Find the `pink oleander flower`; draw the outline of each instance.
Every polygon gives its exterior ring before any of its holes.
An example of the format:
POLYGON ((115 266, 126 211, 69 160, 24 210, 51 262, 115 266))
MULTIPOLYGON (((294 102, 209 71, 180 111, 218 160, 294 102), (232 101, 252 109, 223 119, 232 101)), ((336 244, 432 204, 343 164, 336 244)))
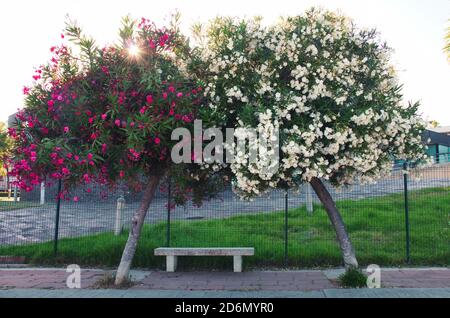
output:
POLYGON ((182 120, 186 123, 190 123, 192 121, 190 117, 185 115, 182 117, 182 120))
POLYGON ((78 202, 79 201, 79 197, 78 196, 74 196, 73 199, 74 202, 78 202))
POLYGON ((93 156, 93 154, 89 153, 87 156, 88 160, 92 160, 93 156))
POLYGON ((109 75, 109 68, 106 66, 102 66, 101 68, 102 72, 106 74, 107 75, 109 75))
POLYGON ((154 139, 155 144, 158 144, 156 145, 160 144, 161 141, 160 138, 156 137, 154 139))
POLYGON ((70 131, 69 127, 65 126, 64 129, 64 133, 68 133, 70 131))
POLYGON ((146 99, 147 104, 151 105, 153 102, 153 97, 152 95, 148 95, 147 94, 146 99))
POLYGON ((17 136, 17 132, 16 128, 8 128, 8 135, 13 138, 16 138, 17 136))
POLYGON ((106 120, 107 116, 107 114, 102 114, 101 116, 102 120, 106 120))
POLYGON ((120 171, 119 174, 120 178, 123 178, 125 176, 125 172, 124 171, 120 171))
POLYGON ((183 94, 182 92, 178 92, 176 96, 179 98, 180 98, 184 95, 183 94))
POLYGON ((121 121, 118 119, 117 118, 114 122, 117 127, 120 127, 121 125, 121 121))

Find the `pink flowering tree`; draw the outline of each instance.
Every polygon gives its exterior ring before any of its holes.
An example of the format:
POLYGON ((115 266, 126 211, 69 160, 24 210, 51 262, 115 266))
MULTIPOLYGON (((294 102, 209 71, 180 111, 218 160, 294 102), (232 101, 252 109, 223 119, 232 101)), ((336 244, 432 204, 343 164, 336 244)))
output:
POLYGON ((19 179, 18 184, 23 191, 30 191, 42 182, 51 183, 62 181, 63 191, 59 195, 63 198, 78 201, 78 197, 70 197, 70 190, 75 187, 83 187, 89 193, 94 183, 115 187, 120 183, 143 193, 142 200, 132 219, 129 235, 116 276, 116 283, 120 284, 127 278, 145 217, 161 179, 170 175, 176 184, 176 202, 182 202, 189 198, 198 203, 214 189, 206 171, 197 171, 195 179, 189 177, 198 169, 193 165, 173 165, 170 159, 170 151, 175 141, 171 141, 171 132, 180 126, 190 129, 202 106, 202 88, 189 78, 183 68, 183 59, 189 57, 190 51, 187 41, 179 32, 175 22, 167 28, 159 28, 145 18, 138 23, 125 17, 120 33, 120 44, 98 48, 93 39, 84 36, 77 24, 68 23, 64 35, 72 45, 63 44, 51 48, 52 57, 49 63, 37 69, 33 77, 33 86, 24 88, 26 106, 17 115, 17 126, 8 130, 17 145, 10 163, 13 175, 19 179))

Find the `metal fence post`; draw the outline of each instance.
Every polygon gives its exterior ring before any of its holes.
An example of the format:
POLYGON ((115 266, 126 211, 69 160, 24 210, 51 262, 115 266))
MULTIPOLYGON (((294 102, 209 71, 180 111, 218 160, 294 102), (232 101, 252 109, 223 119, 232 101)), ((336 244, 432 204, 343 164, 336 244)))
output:
POLYGON ((45 183, 43 182, 41 182, 40 189, 40 205, 44 205, 45 203, 45 183))
POLYGON ((8 199, 12 198, 11 197, 11 184, 9 174, 8 168, 6 168, 6 188, 8 192, 8 199))
POLYGON ((288 192, 286 189, 285 198, 285 224, 284 229, 285 239, 284 254, 284 258, 285 266, 289 265, 288 264, 288 192))
POLYGON ((170 247, 171 228, 171 217, 170 213, 171 207, 171 181, 169 177, 168 182, 168 191, 167 210, 167 220, 166 239, 166 246, 169 247, 170 247))
POLYGON ((312 216, 313 212, 313 205, 312 192, 311 185, 308 183, 306 183, 306 195, 306 208, 309 216, 312 216))
POLYGON ((62 183, 61 178, 58 182, 57 202, 56 209, 55 225, 54 240, 54 256, 58 255, 57 254, 58 245, 59 225, 60 212, 61 194, 62 183))
POLYGON ((115 225, 114 230, 114 235, 117 236, 121 234, 122 232, 122 215, 125 205, 125 199, 123 194, 121 194, 117 200, 116 215, 115 225))
POLYGON ((405 216, 405 220, 406 242, 406 262, 410 264, 410 231, 409 216, 409 212, 408 191, 408 164, 406 161, 403 165, 404 190, 404 200, 405 216))
POLYGON ((17 185, 14 185, 14 202, 18 202, 18 194, 17 185))

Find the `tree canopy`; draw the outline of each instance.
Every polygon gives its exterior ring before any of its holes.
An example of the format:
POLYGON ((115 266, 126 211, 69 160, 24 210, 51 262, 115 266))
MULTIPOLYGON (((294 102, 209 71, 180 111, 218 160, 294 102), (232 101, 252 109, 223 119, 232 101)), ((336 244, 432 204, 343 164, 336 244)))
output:
POLYGON ((424 160, 424 151, 421 136, 426 124, 418 114, 418 103, 404 104, 394 68, 389 61, 391 49, 379 39, 376 31, 357 28, 349 18, 332 12, 313 9, 302 15, 284 18, 274 25, 263 26, 260 19, 238 19, 219 17, 205 26, 196 26, 197 41, 200 45, 199 58, 206 66, 201 69, 198 75, 205 83, 205 91, 215 124, 225 127, 255 127, 270 134, 279 130, 280 161, 279 170, 268 169, 271 163, 266 152, 260 153, 257 162, 249 163, 248 153, 241 153, 230 166, 236 181, 236 191, 245 197, 256 196, 271 188, 297 186, 316 177, 328 180, 336 186, 347 185, 356 182, 371 182, 390 171, 393 159, 424 160))
POLYGON ((170 157, 171 148, 175 142, 171 140, 171 132, 179 126, 190 129, 204 103, 202 88, 189 75, 183 66, 183 60, 189 57, 190 48, 187 40, 179 31, 175 20, 169 27, 158 27, 144 17, 139 23, 127 17, 119 31, 120 43, 99 48, 94 40, 84 35, 77 23, 69 22, 66 27, 64 37, 71 42, 50 48, 52 55, 50 63, 36 69, 33 86, 24 88, 26 107, 17 114, 17 127, 10 129, 10 134, 18 143, 12 164, 12 174, 19 178, 19 186, 28 192, 43 181, 49 182, 64 181, 64 197, 78 201, 78 197, 69 198, 69 189, 81 185, 89 193, 93 182, 112 187, 126 185, 137 191, 141 190, 147 177, 156 174, 171 174, 176 181, 174 189, 176 202, 183 202, 190 197, 198 202, 215 188, 202 178, 202 172, 196 173, 196 180, 191 177, 192 172, 198 169, 193 165, 173 166, 170 157))

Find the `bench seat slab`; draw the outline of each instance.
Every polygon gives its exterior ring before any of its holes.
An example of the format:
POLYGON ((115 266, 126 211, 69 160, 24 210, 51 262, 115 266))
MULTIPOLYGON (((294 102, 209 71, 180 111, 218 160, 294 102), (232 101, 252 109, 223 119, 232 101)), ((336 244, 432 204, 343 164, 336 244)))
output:
POLYGON ((154 252, 154 256, 240 256, 254 256, 254 248, 157 248, 154 252))

